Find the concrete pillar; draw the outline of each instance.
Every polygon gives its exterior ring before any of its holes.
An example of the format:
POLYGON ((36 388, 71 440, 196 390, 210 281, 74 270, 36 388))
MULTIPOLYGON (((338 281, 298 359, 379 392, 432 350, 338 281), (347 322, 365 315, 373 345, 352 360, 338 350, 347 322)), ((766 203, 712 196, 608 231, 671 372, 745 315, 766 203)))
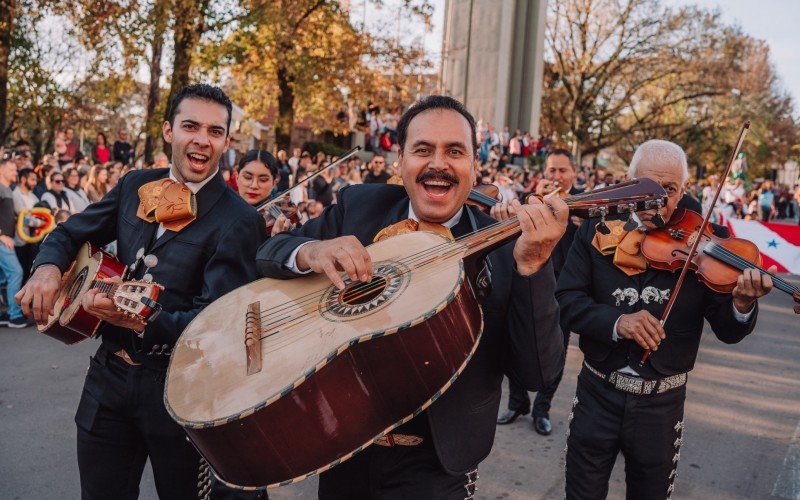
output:
POLYGON ((483 118, 499 130, 507 124, 512 131, 517 128, 538 134, 542 89, 543 63, 543 49, 547 0, 447 0, 445 6, 442 54, 441 91, 462 101, 477 119, 483 118))

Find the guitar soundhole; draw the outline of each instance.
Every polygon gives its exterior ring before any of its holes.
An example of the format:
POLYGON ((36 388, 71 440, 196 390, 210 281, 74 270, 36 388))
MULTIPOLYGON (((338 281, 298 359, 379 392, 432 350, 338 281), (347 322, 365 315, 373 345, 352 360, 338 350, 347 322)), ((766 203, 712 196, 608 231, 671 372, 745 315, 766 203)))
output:
POLYGON ((370 283, 352 282, 345 277, 345 288, 341 291, 331 286, 323 296, 319 304, 319 312, 330 320, 339 321, 362 316, 372 313, 390 303, 407 285, 408 281, 406 277, 409 271, 401 262, 379 262, 374 267, 373 278, 370 283))
POLYGON ((68 295, 68 302, 71 303, 76 299, 82 288, 88 274, 88 267, 84 267, 73 279, 71 283, 68 295))
POLYGON ((351 305, 360 305, 369 303, 381 295, 387 286, 387 279, 382 276, 374 276, 371 282, 367 284, 361 282, 351 283, 341 292, 341 300, 344 304, 351 305))

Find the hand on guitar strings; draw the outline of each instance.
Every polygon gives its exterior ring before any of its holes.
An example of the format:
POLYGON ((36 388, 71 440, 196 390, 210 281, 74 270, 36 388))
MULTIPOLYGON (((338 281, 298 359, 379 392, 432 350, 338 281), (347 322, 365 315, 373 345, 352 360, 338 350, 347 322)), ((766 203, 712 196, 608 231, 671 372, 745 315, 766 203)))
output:
MULTIPOLYGON (((752 310, 754 304, 757 299, 765 295, 771 291, 773 287, 773 282, 772 278, 756 269, 746 269, 738 278, 736 286, 732 292, 734 307, 741 313, 745 314, 752 310)), ((773 265, 767 271, 774 274, 777 270, 777 266, 773 265)), ((794 311, 797 312, 797 307, 794 311)))
POLYGON ((54 265, 46 264, 38 267, 23 288, 15 295, 14 299, 21 307, 24 315, 35 320, 37 324, 42 325, 47 323, 48 317, 54 314, 54 303, 62 281, 62 276, 59 268, 54 265))
MULTIPOLYGON (((85 293, 82 298, 82 307, 88 313, 97 318, 119 327, 140 331, 146 326, 146 323, 140 320, 126 316, 123 312, 119 311, 113 301, 104 293, 94 287, 85 293)), ((107 278, 102 281, 110 284, 123 282, 119 276, 114 278, 107 278)))
POLYGON ((304 271, 310 269, 317 273, 325 273, 336 287, 341 290, 346 286, 339 272, 343 270, 353 282, 359 281, 368 282, 372 279, 373 266, 368 252, 355 236, 344 236, 324 241, 317 241, 303 245, 297 253, 297 265, 299 269, 304 271))
POLYGON ((565 202, 559 197, 547 197, 544 202, 535 197, 530 197, 530 201, 524 205, 517 200, 513 200, 509 207, 517 215, 522 232, 518 238, 513 250, 518 272, 525 277, 533 274, 545 265, 556 245, 565 232, 569 213, 569 209, 565 202))

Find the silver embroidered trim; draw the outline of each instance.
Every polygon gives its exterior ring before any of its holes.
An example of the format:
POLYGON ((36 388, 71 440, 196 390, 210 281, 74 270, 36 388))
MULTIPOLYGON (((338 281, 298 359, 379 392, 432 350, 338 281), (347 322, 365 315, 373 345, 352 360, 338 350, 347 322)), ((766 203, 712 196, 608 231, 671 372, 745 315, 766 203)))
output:
POLYGON ((612 384, 616 389, 636 395, 649 395, 655 393, 661 394, 675 388, 681 387, 686 384, 688 377, 686 373, 683 373, 656 380, 646 380, 638 377, 615 371, 607 376, 584 361, 584 367, 590 372, 599 378, 612 384))
POLYGON ((201 458, 200 461, 200 466, 198 476, 198 496, 199 500, 210 500, 211 490, 211 470, 209 464, 205 459, 201 458))
POLYGON ((464 486, 467 495, 464 500, 473 500, 474 496, 477 489, 477 481, 479 478, 478 470, 476 467, 474 470, 470 471, 465 474, 466 478, 466 482, 464 486))

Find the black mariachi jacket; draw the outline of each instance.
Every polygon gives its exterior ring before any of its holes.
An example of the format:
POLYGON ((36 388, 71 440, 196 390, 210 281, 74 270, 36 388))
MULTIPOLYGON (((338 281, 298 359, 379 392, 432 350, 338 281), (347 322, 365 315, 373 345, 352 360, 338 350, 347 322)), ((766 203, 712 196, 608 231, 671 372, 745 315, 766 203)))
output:
MULTIPOLYGON (((492 280, 491 294, 481 303, 484 316, 484 330, 479 346, 463 372, 448 390, 430 406, 426 412, 437 454, 444 469, 453 474, 460 474, 472 469, 489 454, 493 441, 504 373, 514 377, 529 390, 536 390, 549 384, 557 375, 563 354, 563 342, 558 321, 558 307, 553 295, 555 284, 554 273, 549 263, 532 276, 524 277, 516 273, 512 253, 513 241, 490 253, 492 280)), ((381 229, 408 217, 409 199, 403 186, 368 184, 343 188, 338 195, 338 204, 328 207, 321 216, 306 223, 302 228, 273 236, 258 250, 257 263, 260 275, 275 278, 293 278, 298 276, 283 266, 295 248, 306 241, 330 239, 344 235, 355 235, 364 246, 372 243, 375 236, 381 229)), ((468 207, 472 215, 465 212, 452 232, 457 236, 471 231, 469 219, 475 220, 479 229, 497 222, 473 207, 468 207)))
MULTIPOLYGON (((150 270, 154 281, 165 287, 158 300, 164 309, 146 328, 143 340, 138 340, 133 331, 106 324, 100 327, 103 344, 112 353, 124 347, 133 360, 151 368, 166 369, 172 348, 185 327, 203 307, 222 295, 255 279, 255 256, 257 248, 267 238, 265 225, 261 216, 226 185, 219 171, 197 194, 198 217, 180 232, 167 231, 155 241, 158 223, 148 223, 135 215, 139 204, 138 189, 145 183, 169 176, 169 169, 131 171, 121 178, 119 184, 102 199, 57 227, 42 244, 34 265, 55 264, 63 273, 68 267, 82 244, 88 241, 99 247, 117 240, 117 260, 129 266, 135 264, 137 251, 143 248, 158 258, 158 264, 150 270)), ((140 278, 144 273, 143 265, 139 265, 131 278, 140 278)))
MULTIPOLYGON (((614 325, 620 316, 645 309, 655 317, 660 318, 680 274, 652 269, 629 277, 613 264, 613 255, 604 256, 592 246, 597 219, 584 221, 577 233, 566 263, 558 280, 556 295, 561 309, 562 321, 573 331, 580 335, 580 347, 589 363, 606 373, 630 365, 645 378, 658 378, 689 371, 694 367, 705 318, 709 322, 716 336, 725 343, 736 343, 752 332, 756 322, 758 305, 745 323, 738 321, 734 315, 731 295, 714 292, 700 282, 692 272, 688 274, 665 326, 666 338, 643 367, 637 366, 644 350, 633 340, 621 339, 615 342, 612 338, 614 325)), ((715 232, 725 229, 717 227, 715 232)))

